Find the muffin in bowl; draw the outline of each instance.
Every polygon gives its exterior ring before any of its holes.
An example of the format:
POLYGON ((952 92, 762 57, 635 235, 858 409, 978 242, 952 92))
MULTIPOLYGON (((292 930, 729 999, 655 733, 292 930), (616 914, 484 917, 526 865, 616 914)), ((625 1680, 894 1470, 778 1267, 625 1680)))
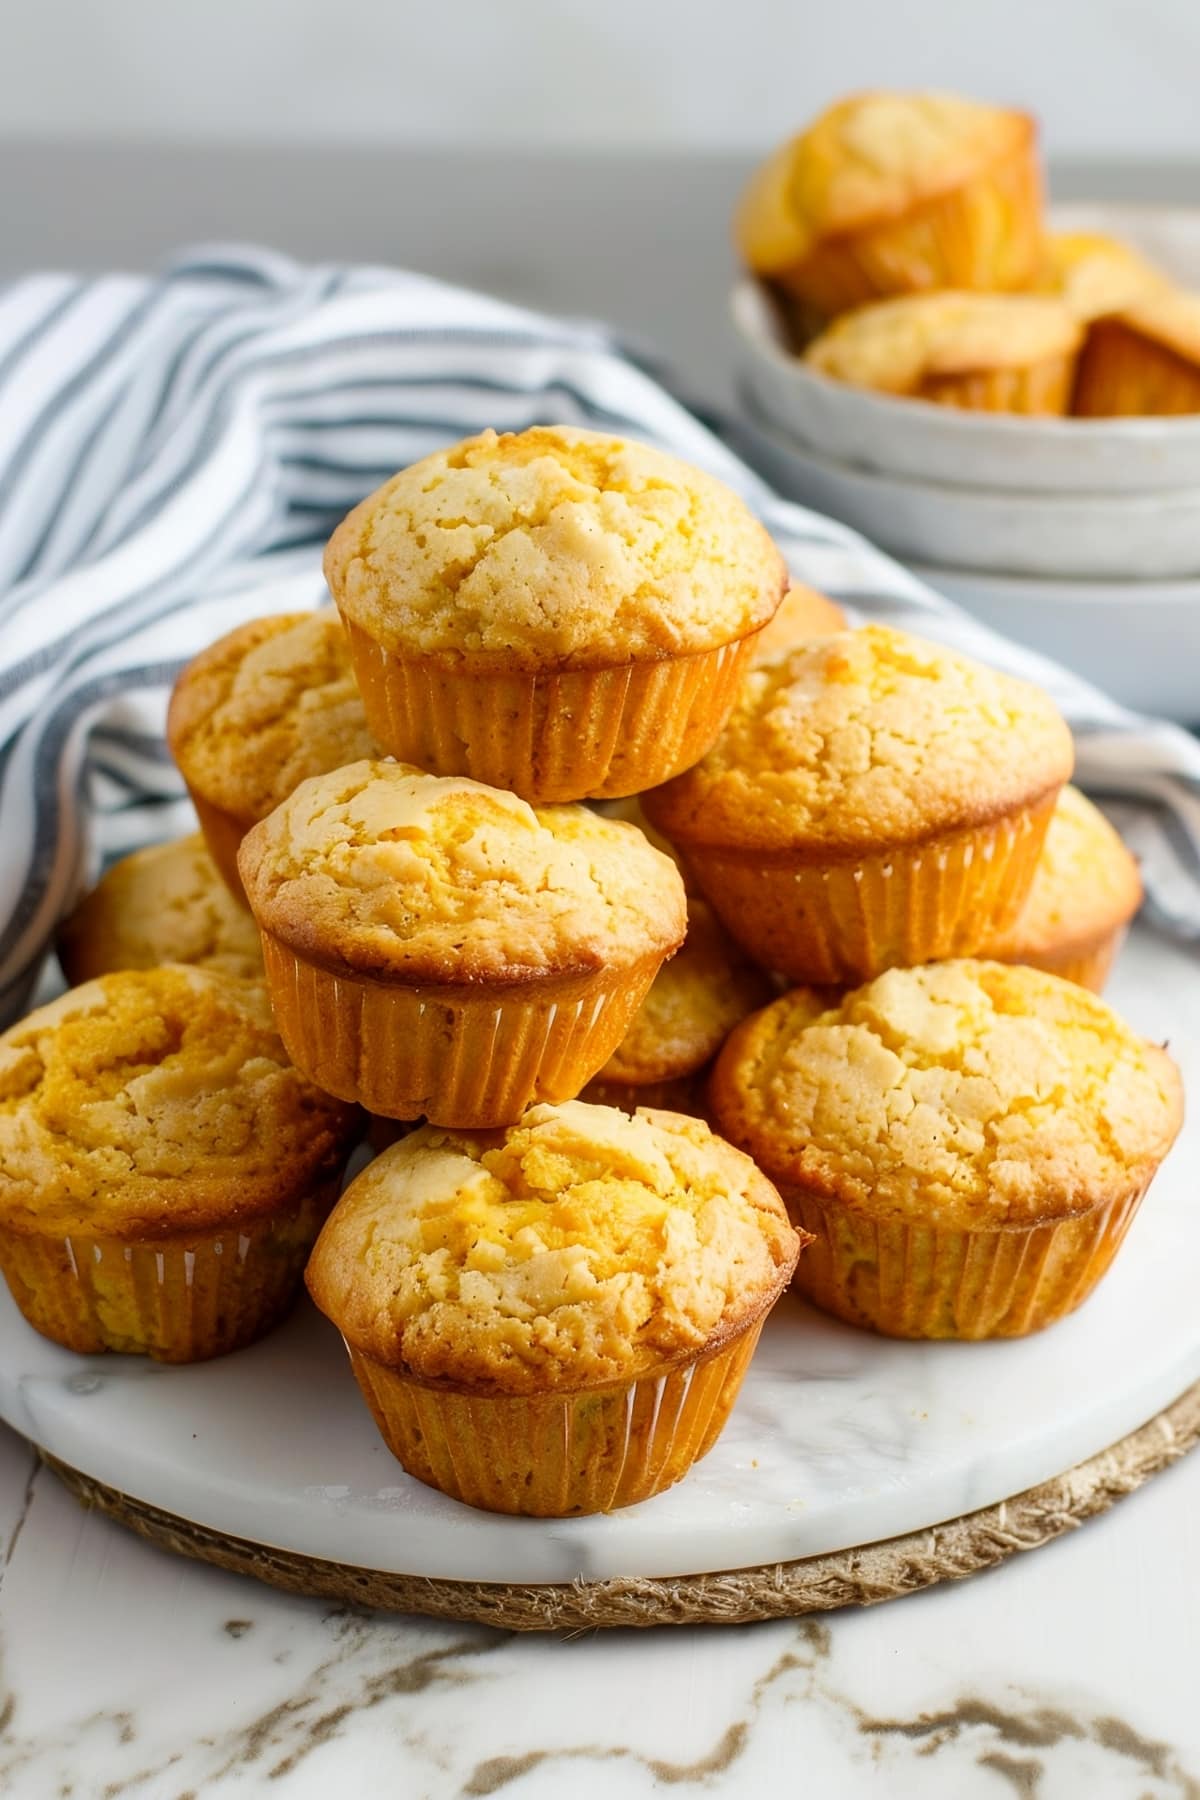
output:
POLYGON ((1064 302, 1049 297, 945 291, 878 302, 841 316, 809 345, 803 359, 820 374, 857 386, 959 408, 1030 415, 1063 415, 1069 408, 1076 358, 1083 339, 1083 324, 1064 302))
POLYGON ((628 795, 688 766, 707 750, 731 705, 757 633, 775 613, 788 581, 782 558, 763 527, 725 484, 650 446, 577 428, 538 427, 516 434, 483 433, 401 471, 355 508, 330 539, 324 562, 329 586, 344 619, 371 729, 388 753, 440 775, 465 775, 539 803, 628 795))
POLYGON ((633 827, 576 805, 534 809, 514 795, 462 778, 432 776, 401 763, 363 761, 307 782, 246 836, 240 855, 241 878, 262 935, 266 974, 281 1035, 297 1065, 323 1088, 383 1116, 463 1127, 509 1125, 534 1101, 571 1099, 607 1060, 624 1035, 662 962, 682 944, 686 928, 685 888, 675 866, 633 827))
POLYGON ((1083 1303, 1111 1264, 1148 1186, 1181 1128, 1183 1102, 1179 1071, 1163 1050, 1139 1037, 1104 1002, 1077 985, 1029 967, 966 960, 889 972, 825 1010, 804 990, 789 994, 736 1029, 718 1060, 710 1093, 718 1129, 748 1152, 781 1190, 793 1220, 815 1238, 798 1269, 797 1284, 817 1305, 849 1322, 899 1337, 976 1339, 1027 1334, 1052 1323, 1083 1303))
POLYGON ((1131 246, 1117 238, 1094 232, 1059 232, 1047 234, 1044 272, 1038 285, 1057 297, 1086 324, 1122 309, 1168 285, 1166 276, 1131 246))
POLYGON ((274 615, 246 623, 216 642, 183 669, 173 691, 167 719, 167 743, 187 785, 213 861, 233 894, 244 899, 237 870, 237 850, 248 828, 275 808, 303 780, 376 752, 352 672, 344 631, 332 608, 309 613, 274 615))
POLYGON ((1078 369, 1072 411, 1083 418, 1200 413, 1200 294, 1165 288, 1139 297, 1133 304, 1096 320, 1090 328, 1078 369))
POLYGON ((942 288, 1018 290, 1034 280, 1042 259, 1042 197, 1034 121, 1026 114, 934 92, 867 91, 843 98, 775 152, 754 174, 739 204, 734 227, 737 246, 748 267, 818 317, 828 318, 878 298, 942 288))
POLYGON ((315 1302, 343 1334, 358 1381, 387 1445, 413 1476, 471 1505, 505 1513, 556 1516, 607 1511, 648 1498, 679 1480, 714 1443, 728 1416, 768 1311, 786 1286, 802 1244, 769 1180, 700 1121, 663 1112, 622 1113, 577 1102, 536 1108, 504 1133, 467 1134, 425 1127, 383 1154, 349 1186, 317 1243, 305 1277, 315 1302))
POLYGON ((236 1349, 270 1329, 294 1299, 311 1245, 336 1196, 341 1171, 362 1123, 357 1112, 310 1085, 287 1060, 261 985, 191 967, 172 966, 102 975, 38 1010, 0 1036, 0 1268, 23 1315, 36 1330, 75 1351, 141 1353, 168 1362, 196 1361, 236 1349))
POLYGON ((684 855, 690 872, 731 934, 764 966, 815 986, 850 986, 890 967, 968 954, 1012 925, 1026 900, 1053 807, 1074 763, 1070 732, 1048 696, 1032 686, 910 635, 874 626, 815 641, 751 672, 719 741, 695 769, 641 798, 648 818, 684 855))

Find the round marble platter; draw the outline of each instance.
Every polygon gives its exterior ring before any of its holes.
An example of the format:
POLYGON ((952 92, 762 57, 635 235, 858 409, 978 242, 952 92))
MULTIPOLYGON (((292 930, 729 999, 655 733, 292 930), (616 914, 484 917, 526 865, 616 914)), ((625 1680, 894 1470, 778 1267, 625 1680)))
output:
MULTIPOLYGON (((675 1490, 608 1517, 542 1521, 475 1512, 408 1478, 378 1439, 335 1331, 304 1302, 282 1328, 244 1353, 192 1367, 165 1368, 137 1358, 74 1356, 41 1339, 22 1321, 6 1291, 0 1294, 0 1417, 89 1481, 194 1526, 291 1555, 390 1574, 472 1583, 545 1584, 701 1575, 817 1556, 926 1529, 1017 1495, 1096 1455, 1157 1415, 1200 1378, 1200 1312, 1194 1299, 1200 1255, 1200 1125, 1190 1124, 1156 1181, 1109 1278, 1080 1313, 1034 1339, 977 1345, 896 1343, 843 1327, 789 1297, 773 1313, 727 1431, 713 1451, 675 1490)), ((1200 959, 1140 930, 1125 949, 1110 996, 1145 1035, 1169 1042, 1192 1093, 1200 1093, 1200 959)))

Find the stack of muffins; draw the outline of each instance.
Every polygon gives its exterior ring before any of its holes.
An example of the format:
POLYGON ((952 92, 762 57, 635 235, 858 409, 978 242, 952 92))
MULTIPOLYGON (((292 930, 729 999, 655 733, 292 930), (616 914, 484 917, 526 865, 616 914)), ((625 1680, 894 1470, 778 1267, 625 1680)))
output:
POLYGON ((856 385, 951 406, 1036 415, 1113 416, 1200 412, 1200 295, 1181 292, 1141 255, 1119 240, 1094 233, 1053 233, 1045 227, 1034 121, 1028 115, 945 94, 872 91, 842 99, 781 148, 755 173, 738 210, 734 234, 746 265, 773 291, 797 352, 818 372, 856 385))
POLYGON ((767 1313, 789 1283, 844 1320, 896 1335, 967 1338, 1029 1332, 1079 1305, 1106 1269, 1182 1118, 1177 1071, 1095 997, 1141 892, 1117 834, 1068 782, 1071 737, 1044 694, 927 643, 878 627, 852 631, 827 599, 789 584, 779 552, 734 494, 652 448, 575 429, 471 439, 399 473, 343 521, 325 558, 337 611, 262 619, 231 633, 183 671, 167 729, 204 833, 117 864, 63 925, 59 953, 72 990, 0 1037, 0 1267, 30 1324, 75 1351, 118 1349, 183 1362, 239 1348, 281 1316, 301 1281, 340 1331, 381 1435, 411 1474, 475 1506, 540 1516, 607 1510, 660 1492, 710 1448, 728 1415, 767 1313), (332 1202, 367 1113, 386 1148, 332 1202))

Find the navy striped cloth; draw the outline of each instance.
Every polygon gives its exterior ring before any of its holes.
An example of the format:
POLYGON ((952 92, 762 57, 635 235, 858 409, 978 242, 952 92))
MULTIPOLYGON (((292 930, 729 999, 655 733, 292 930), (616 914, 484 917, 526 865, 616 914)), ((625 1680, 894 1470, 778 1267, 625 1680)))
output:
POLYGON ((165 702, 180 664, 247 617, 321 603, 320 544, 341 515, 390 471, 484 426, 517 430, 539 421, 574 422, 645 438, 708 468, 742 492, 776 537, 796 576, 845 602, 859 615, 912 629, 1039 682, 1052 692, 1077 734, 1080 781, 1108 804, 1142 860, 1151 917, 1178 936, 1200 940, 1200 745, 1180 730, 1128 714, 1067 672, 983 629, 851 532, 778 497, 601 328, 557 321, 413 274, 378 268, 304 267, 268 252, 239 250, 188 253, 159 277, 36 275, 0 292, 0 1023, 24 1008, 57 920, 102 859, 188 828, 191 816, 164 744, 165 702))

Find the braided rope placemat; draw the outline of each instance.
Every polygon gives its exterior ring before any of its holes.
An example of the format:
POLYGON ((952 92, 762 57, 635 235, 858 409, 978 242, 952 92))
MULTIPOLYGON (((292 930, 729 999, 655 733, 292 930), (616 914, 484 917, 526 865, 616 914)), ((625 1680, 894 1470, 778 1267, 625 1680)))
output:
POLYGON ((287 1591, 398 1612, 418 1613, 521 1631, 707 1623, 740 1623, 881 1602, 985 1570, 1015 1554, 1036 1549, 1098 1514, 1180 1458, 1200 1440, 1199 1382, 1164 1411, 1111 1448, 1009 1500, 924 1530, 861 1547, 785 1562, 705 1575, 664 1578, 637 1577, 542 1585, 465 1582, 379 1572, 255 1544, 179 1518, 84 1475, 42 1450, 42 1458, 86 1508, 96 1508, 161 1548, 255 1578, 287 1591))

